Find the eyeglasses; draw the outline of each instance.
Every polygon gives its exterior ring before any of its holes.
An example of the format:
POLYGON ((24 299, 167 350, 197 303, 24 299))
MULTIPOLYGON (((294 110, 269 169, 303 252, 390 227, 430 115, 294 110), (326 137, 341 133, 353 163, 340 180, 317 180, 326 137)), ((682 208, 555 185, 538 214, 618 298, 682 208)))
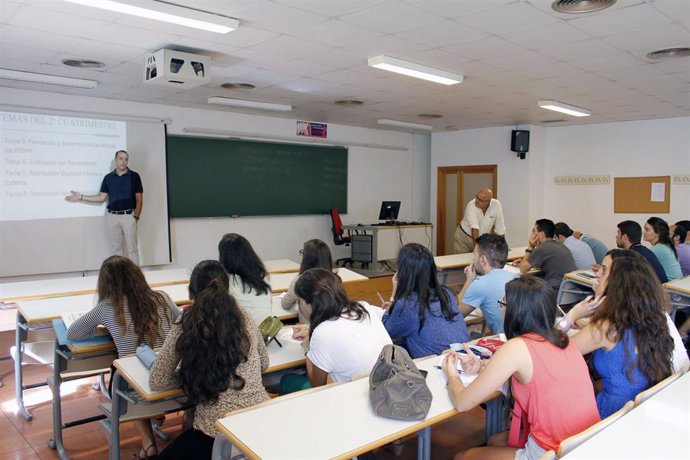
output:
POLYGON ((498 304, 502 307, 507 308, 507 303, 505 299, 500 299, 502 300, 498 300, 498 304))

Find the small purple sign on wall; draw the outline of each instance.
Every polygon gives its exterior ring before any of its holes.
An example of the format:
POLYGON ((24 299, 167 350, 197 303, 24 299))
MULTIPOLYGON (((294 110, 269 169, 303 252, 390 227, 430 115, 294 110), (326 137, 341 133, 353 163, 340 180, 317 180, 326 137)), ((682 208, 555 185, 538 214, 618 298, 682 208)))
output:
POLYGON ((318 123, 306 121, 296 121, 296 134, 299 136, 303 136, 321 138, 327 138, 327 123, 318 123))

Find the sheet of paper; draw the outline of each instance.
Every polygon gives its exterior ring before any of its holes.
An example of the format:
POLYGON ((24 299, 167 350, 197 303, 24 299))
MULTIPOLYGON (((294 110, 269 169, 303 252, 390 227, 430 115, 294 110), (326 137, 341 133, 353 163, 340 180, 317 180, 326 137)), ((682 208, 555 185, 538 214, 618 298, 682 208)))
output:
POLYGON ((63 313, 62 312, 61 317, 66 327, 67 328, 68 328, 80 317, 86 313, 87 312, 83 311, 81 312, 77 312, 63 313))
POLYGON ((302 343, 302 340, 299 340, 292 337, 293 333, 293 328, 291 327, 286 327, 282 329, 276 334, 277 339, 282 342, 283 341, 297 343, 302 343))
POLYGON ((652 183, 651 190, 651 202, 665 202, 665 183, 652 183))

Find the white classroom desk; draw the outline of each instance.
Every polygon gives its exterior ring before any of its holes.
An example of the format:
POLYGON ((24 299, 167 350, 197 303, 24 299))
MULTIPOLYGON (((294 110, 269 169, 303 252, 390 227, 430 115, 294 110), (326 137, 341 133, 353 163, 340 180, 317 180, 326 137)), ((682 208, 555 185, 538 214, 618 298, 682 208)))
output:
MULTIPOLYGON (((158 391, 151 390, 149 383, 150 372, 135 355, 115 360, 113 364, 117 370, 113 382, 113 389, 112 406, 100 405, 108 418, 107 424, 102 422, 109 436, 110 458, 114 460, 119 460, 120 456, 119 449, 120 438, 119 427, 121 419, 127 412, 127 401, 136 403, 123 389, 122 381, 126 382, 125 388, 129 385, 148 404, 179 398, 184 396, 181 389, 158 391)), ((305 365, 304 349, 300 343, 284 340, 281 347, 274 341, 268 344, 269 366, 262 374, 268 374, 286 369, 305 365)), ((171 411, 166 406, 165 411, 171 411)))
MULTIPOLYGON (((84 294, 79 295, 21 301, 17 305, 17 311, 14 360, 16 392, 16 400, 21 413, 28 421, 33 418, 26 408, 23 399, 23 389, 46 385, 42 383, 25 386, 23 382, 23 371, 22 364, 26 354, 36 363, 49 364, 53 362, 53 342, 26 343, 28 330, 42 327, 49 328, 51 320, 60 318, 62 313, 85 312, 93 308, 96 303, 96 294, 84 294)), ((156 287, 156 289, 165 292, 179 305, 189 304, 188 284, 176 284, 156 287)), ((279 295, 272 297, 272 314, 282 321, 293 319, 297 317, 297 306, 285 311, 281 306, 279 295)))
POLYGON ((598 433, 563 458, 567 460, 622 459, 690 459, 690 373, 685 373, 681 377, 640 405, 636 407, 615 422, 598 433))
MULTIPOLYGON (((272 274, 270 277, 270 284, 273 293, 281 293, 287 291, 288 288, 293 279, 299 274, 295 272, 293 273, 288 273, 272 274)), ((365 276, 345 268, 338 268, 336 272, 338 276, 342 279, 343 283, 362 280, 366 280, 369 279, 365 276)))
MULTIPOLYGON (((462 254, 455 254, 439 256, 434 257, 434 261, 437 269, 437 275, 441 284, 446 285, 450 282, 453 285, 460 284, 463 280, 462 275, 465 267, 469 266, 473 261, 473 253, 466 253, 462 254)), ((526 247, 520 247, 509 250, 507 260, 510 261, 520 258, 524 256, 526 247)))
POLYGON ((265 268, 269 274, 288 273, 294 273, 299 271, 300 265, 299 263, 286 259, 275 259, 273 260, 268 260, 264 261, 265 268))
MULTIPOLYGON (((416 360, 417 366, 429 372, 426 381, 433 395, 431 407, 427 417, 421 421, 400 421, 380 417, 374 414, 369 401, 369 378, 362 378, 346 383, 336 384, 275 399, 253 407, 234 412, 216 422, 216 426, 226 439, 251 459, 349 459, 412 433, 418 432, 418 459, 428 459, 430 455, 430 426, 457 414, 450 400, 445 385, 439 377, 439 370, 435 367, 439 362, 438 355, 416 360), (325 418, 340 421, 336 423, 318 423, 317 436, 310 437, 309 443, 295 442, 306 434, 314 432, 315 421, 325 418), (265 433, 281 433, 268 440, 265 433), (356 429, 343 429, 343 427, 356 425, 356 429)), ((502 424, 503 399, 497 390, 487 402, 487 436, 496 430, 496 424, 502 424)))
POLYGON ((569 304, 578 302, 587 296, 593 293, 593 288, 596 278, 592 276, 591 270, 577 270, 565 274, 560 284, 556 300, 558 305, 569 304))
MULTIPOLYGON (((0 302, 10 303, 15 301, 86 294, 92 294, 96 292, 98 275, 81 277, 67 277, 8 283, 0 283, 0 302)), ((184 267, 177 269, 168 269, 143 272, 147 281, 151 287, 179 284, 188 284, 190 271, 184 267)))
POLYGON ((690 308, 690 276, 687 277, 681 278, 666 283, 662 286, 670 299, 673 309, 671 316, 675 320, 675 312, 679 309, 690 308))

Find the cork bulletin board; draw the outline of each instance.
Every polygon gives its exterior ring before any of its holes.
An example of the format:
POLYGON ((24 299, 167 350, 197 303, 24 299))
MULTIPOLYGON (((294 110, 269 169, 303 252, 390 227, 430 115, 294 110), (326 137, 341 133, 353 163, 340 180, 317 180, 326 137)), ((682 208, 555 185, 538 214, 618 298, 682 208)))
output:
POLYGON ((614 177, 614 213, 653 213, 662 214, 670 212, 670 176, 652 176, 648 177, 614 177))

